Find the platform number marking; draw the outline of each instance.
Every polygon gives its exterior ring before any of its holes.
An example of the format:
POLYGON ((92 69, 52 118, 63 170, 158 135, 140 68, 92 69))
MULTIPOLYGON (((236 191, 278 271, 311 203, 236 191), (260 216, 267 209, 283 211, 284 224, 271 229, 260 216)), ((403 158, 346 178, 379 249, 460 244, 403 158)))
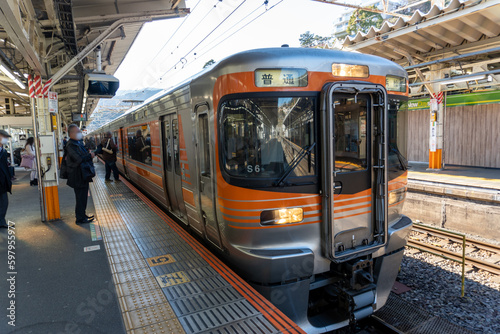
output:
POLYGON ((157 265, 162 265, 175 262, 175 260, 173 257, 173 256, 166 254, 167 255, 162 255, 154 257, 148 258, 147 257, 147 261, 150 267, 159 266, 157 265))
POLYGON ((159 284, 162 288, 180 284, 190 282, 190 280, 186 273, 182 271, 178 271, 180 272, 176 272, 168 274, 157 276, 156 278, 159 284))
POLYGON ((100 245, 92 245, 94 246, 90 246, 84 247, 84 252, 88 252, 98 250, 100 250, 100 245))

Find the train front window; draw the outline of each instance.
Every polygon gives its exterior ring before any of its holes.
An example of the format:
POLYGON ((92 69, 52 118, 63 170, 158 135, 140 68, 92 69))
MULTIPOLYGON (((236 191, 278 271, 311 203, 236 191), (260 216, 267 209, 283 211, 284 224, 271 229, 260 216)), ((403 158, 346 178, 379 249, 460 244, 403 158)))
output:
POLYGON ((311 176, 315 175, 315 122, 314 115, 315 97, 258 97, 227 100, 221 105, 222 119, 222 160, 225 171, 231 176, 242 177, 279 179, 286 173, 288 178, 311 176))
POLYGON ((369 132, 367 125, 367 108, 368 102, 367 97, 360 96, 356 98, 352 97, 340 97, 335 100, 335 172, 349 172, 366 170, 368 161, 367 156, 369 132))
POLYGON ((389 135, 389 165, 392 169, 396 168, 402 170, 407 170, 407 138, 408 116, 407 108, 408 109, 407 98, 399 98, 389 98, 388 109, 389 135))

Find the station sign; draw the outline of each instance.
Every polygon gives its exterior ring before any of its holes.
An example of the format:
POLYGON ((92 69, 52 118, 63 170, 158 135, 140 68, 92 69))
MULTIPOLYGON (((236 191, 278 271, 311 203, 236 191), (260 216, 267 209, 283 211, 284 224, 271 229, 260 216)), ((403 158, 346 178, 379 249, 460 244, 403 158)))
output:
POLYGON ((288 68, 281 68, 277 69, 259 69, 255 71, 255 83, 256 87, 306 87, 308 84, 308 75, 306 69, 288 68))
POLYGON ((87 114, 85 113, 72 113, 72 120, 73 122, 77 122, 79 121, 83 122, 87 121, 87 114))
POLYGON ((57 113, 58 111, 58 94, 55 92, 48 91, 48 108, 50 113, 57 113))

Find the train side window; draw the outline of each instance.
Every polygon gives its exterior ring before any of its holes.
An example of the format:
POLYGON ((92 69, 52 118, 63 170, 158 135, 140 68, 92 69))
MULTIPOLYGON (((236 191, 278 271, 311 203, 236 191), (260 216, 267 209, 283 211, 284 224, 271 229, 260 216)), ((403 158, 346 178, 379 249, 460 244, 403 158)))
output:
POLYGON ((135 132, 135 128, 133 127, 127 129, 127 133, 128 153, 128 157, 131 159, 135 159, 136 154, 135 151, 135 139, 136 141, 135 132))
POLYGON ((201 151, 200 164, 200 172, 202 176, 207 177, 211 177, 210 158, 210 150, 209 137, 208 118, 208 114, 200 114, 199 117, 199 147, 201 151))
POLYGON ((172 169, 172 161, 171 163, 172 157, 172 152, 170 122, 169 120, 165 120, 164 122, 165 136, 166 156, 166 169, 169 171, 173 170, 172 169))
POLYGON ((120 145, 118 137, 118 131, 114 131, 113 134, 114 142, 116 146, 118 151, 120 151, 120 145))
POLYGON ((174 159, 175 173, 179 175, 181 175, 180 161, 179 146, 179 138, 178 121, 179 120, 175 119, 173 120, 172 121, 172 125, 173 145, 174 159))
POLYGON ((151 143, 150 130, 149 124, 128 128, 128 138, 129 156, 130 158, 145 164, 152 165, 151 147, 151 143))

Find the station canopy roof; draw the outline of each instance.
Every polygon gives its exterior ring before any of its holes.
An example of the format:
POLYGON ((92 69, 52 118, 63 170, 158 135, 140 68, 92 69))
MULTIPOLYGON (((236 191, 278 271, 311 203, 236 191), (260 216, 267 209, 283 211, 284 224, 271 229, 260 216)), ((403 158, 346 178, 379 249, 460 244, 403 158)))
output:
MULTIPOLYGON (((0 7, 0 61, 27 87, 23 89, 0 70, 0 97, 9 97, 15 100, 17 114, 28 111, 29 101, 26 76, 32 73, 41 74, 44 82, 48 79, 117 20, 131 18, 141 18, 118 29, 101 44, 102 70, 107 74, 114 74, 126 55, 144 23, 152 20, 182 17, 188 14, 184 0, 71 0, 6 0, 0 7)), ((59 93, 59 110, 66 121, 71 122, 71 113, 81 113, 83 103, 84 75, 96 69, 96 53, 92 52, 51 89, 59 93)), ((98 99, 87 99, 85 111, 90 114, 97 104, 98 99)), ((0 98, 0 114, 5 114, 5 106, 0 98)))
POLYGON ((396 47, 405 50, 418 60, 426 60, 430 57, 441 57, 456 51, 462 53, 482 49, 487 45, 500 45, 500 1, 496 0, 483 1, 471 0, 452 0, 446 7, 442 8, 434 4, 426 14, 417 11, 409 18, 398 18, 393 24, 387 21, 378 29, 373 27, 366 33, 359 32, 353 37, 347 37, 342 44, 343 48, 380 56, 397 61, 405 57, 395 50, 396 47))

